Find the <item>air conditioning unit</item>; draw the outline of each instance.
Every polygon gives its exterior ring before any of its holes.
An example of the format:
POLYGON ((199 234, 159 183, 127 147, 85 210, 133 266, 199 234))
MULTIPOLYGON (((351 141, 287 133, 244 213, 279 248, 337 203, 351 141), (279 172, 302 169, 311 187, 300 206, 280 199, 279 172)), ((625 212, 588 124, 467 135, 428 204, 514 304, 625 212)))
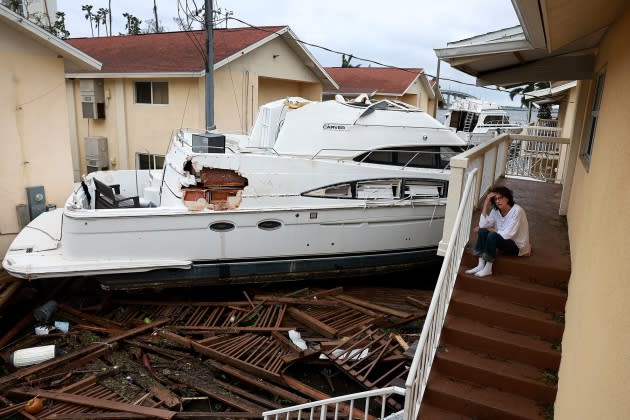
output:
POLYGON ((104 83, 103 79, 80 79, 79 86, 81 101, 82 114, 83 118, 98 119, 105 119, 105 113, 104 83))
POLYGON ((108 169, 109 165, 108 148, 107 138, 100 136, 84 137, 85 145, 85 155, 87 170, 87 174, 96 171, 108 169))

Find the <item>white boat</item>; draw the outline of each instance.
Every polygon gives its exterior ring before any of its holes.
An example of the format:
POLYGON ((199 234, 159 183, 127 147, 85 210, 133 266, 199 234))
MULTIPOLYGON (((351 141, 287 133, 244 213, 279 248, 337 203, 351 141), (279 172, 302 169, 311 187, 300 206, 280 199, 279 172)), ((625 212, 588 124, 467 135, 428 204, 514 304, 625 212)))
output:
POLYGON ((463 139, 468 145, 473 146, 477 145, 493 138, 500 134, 506 133, 519 134, 522 130, 522 126, 518 124, 511 122, 506 111, 500 108, 497 104, 473 98, 457 98, 451 105, 445 121, 445 125, 455 131, 459 137, 463 139))
POLYGON ((16 236, 3 261, 3 267, 13 276, 32 279, 74 276, 98 276, 107 288, 131 288, 139 285, 225 283, 298 279, 319 275, 334 276, 407 268, 434 257, 441 236, 449 176, 448 159, 463 150, 465 143, 451 131, 424 112, 399 103, 384 100, 369 105, 350 103, 340 100, 313 102, 293 98, 264 105, 249 137, 189 130, 175 130, 162 170, 121 170, 89 173, 61 208, 38 216, 16 236))

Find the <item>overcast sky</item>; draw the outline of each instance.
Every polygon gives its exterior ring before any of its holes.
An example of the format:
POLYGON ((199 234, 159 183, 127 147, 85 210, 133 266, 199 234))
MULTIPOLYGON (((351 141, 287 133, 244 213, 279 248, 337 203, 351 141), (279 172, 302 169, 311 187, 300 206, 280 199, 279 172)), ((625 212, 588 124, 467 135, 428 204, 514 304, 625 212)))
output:
MULTIPOLYGON (((252 25, 288 25, 301 40, 337 51, 396 67, 422 67, 428 75, 436 75, 437 61, 433 48, 444 48, 447 43, 519 24, 510 0, 395 0, 385 1, 363 0, 319 0, 315 1, 285 0, 215 0, 215 6, 233 12, 233 17, 252 25)), ((57 0, 58 10, 66 13, 66 26, 72 37, 91 36, 90 26, 81 9, 82 4, 92 4, 95 12, 99 7, 108 8, 108 0, 57 0)), ((113 34, 125 33, 125 19, 121 14, 128 12, 142 20, 145 28, 145 21, 153 17, 153 0, 112 0, 113 34)), ((442 80, 440 84, 442 88, 455 89, 470 93, 480 98, 506 105, 520 105, 520 99, 512 102, 507 94, 442 80)), ((159 22, 168 31, 179 30, 173 18, 177 16, 177 0, 157 0, 159 22)), ((342 56, 311 46, 306 46, 323 66, 340 66, 342 56)), ((474 78, 450 68, 446 63, 442 63, 440 76, 474 84, 474 78)), ((244 26, 240 21, 230 20, 227 27, 244 26)), ((352 64, 371 65, 354 58, 352 64)), ((197 4, 203 4, 203 0, 197 0, 197 4)))

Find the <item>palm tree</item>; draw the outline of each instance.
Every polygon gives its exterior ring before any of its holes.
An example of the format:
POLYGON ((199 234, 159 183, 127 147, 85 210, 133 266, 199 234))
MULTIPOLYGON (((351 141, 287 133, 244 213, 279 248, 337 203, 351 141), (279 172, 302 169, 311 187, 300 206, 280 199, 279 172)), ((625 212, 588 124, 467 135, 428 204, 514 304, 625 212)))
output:
POLYGON ((94 36, 93 19, 94 21, 95 15, 92 13, 93 5, 83 5, 81 10, 86 12, 85 17, 86 20, 89 20, 91 29, 92 37, 94 36))
POLYGON ((127 21, 125 28, 127 29, 127 34, 130 35, 136 35, 141 33, 140 25, 142 21, 136 17, 126 12, 122 14, 124 18, 125 17, 127 21))
POLYGON ((531 82, 531 83, 514 88, 509 91, 510 99, 514 99, 514 97, 518 95, 522 95, 521 100, 521 106, 527 106, 530 100, 527 96, 527 93, 538 90, 547 88, 551 87, 549 82, 531 82))
POLYGON ((344 68, 360 67, 361 65, 362 64, 355 65, 351 65, 350 63, 353 58, 353 55, 351 54, 347 56, 344 54, 342 54, 342 63, 341 67, 344 68))
MULTIPOLYGON (((511 89, 509 95, 512 100, 517 95, 522 95, 521 100, 521 106, 528 106, 532 98, 528 97, 527 93, 538 90, 543 89, 549 88, 551 86, 549 82, 532 82, 528 84, 511 89)), ((551 108, 550 104, 543 104, 538 108, 537 117, 539 119, 551 119, 551 108)))

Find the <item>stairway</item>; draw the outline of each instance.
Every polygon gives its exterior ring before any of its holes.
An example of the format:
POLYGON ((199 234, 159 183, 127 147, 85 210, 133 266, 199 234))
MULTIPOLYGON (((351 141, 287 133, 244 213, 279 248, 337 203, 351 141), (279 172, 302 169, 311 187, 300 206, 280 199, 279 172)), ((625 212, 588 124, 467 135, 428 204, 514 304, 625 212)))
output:
POLYGON ((464 270, 477 264, 477 258, 465 253, 442 332, 440 343, 422 403, 420 418, 424 420, 475 419, 523 420, 528 419, 552 419, 556 390, 557 374, 561 356, 559 349, 564 328, 563 321, 569 271, 536 266, 534 261, 525 257, 499 257, 493 267, 494 275, 482 278, 465 274, 464 270))

